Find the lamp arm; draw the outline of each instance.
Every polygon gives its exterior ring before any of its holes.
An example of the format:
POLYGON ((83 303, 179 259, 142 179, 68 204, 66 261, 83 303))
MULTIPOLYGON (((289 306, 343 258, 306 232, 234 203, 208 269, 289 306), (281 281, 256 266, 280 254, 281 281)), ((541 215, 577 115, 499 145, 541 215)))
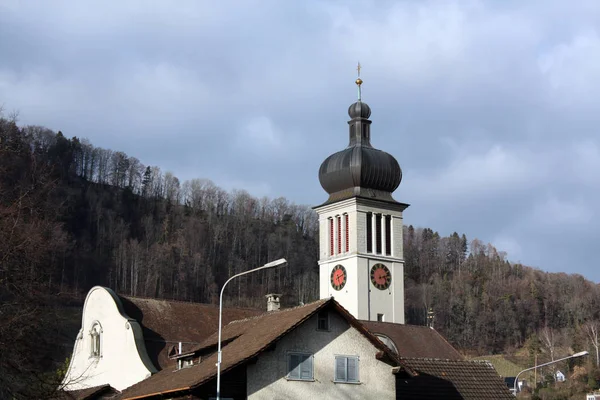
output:
POLYGON ((275 265, 276 265, 280 263, 285 262, 285 259, 279 259, 264 265, 260 267, 239 273, 231 277, 226 281, 221 290, 220 295, 220 307, 222 304, 222 296, 225 288, 228 283, 232 280, 238 277, 251 273, 261 270, 271 268, 275 265))
POLYGON ((515 378, 514 386, 515 394, 516 396, 517 390, 516 392, 517 386, 518 378, 522 373, 548 365, 552 364, 572 358, 579 357, 587 354, 575 354, 563 358, 548 362, 525 369, 519 372, 515 378))
POLYGON ((225 288, 229 282, 238 277, 254 272, 261 270, 270 268, 288 262, 283 258, 270 262, 260 267, 239 273, 229 278, 225 283, 222 288, 220 292, 219 301, 219 317, 218 340, 218 345, 217 368, 217 391, 216 396, 217 400, 220 400, 220 375, 222 356, 221 346, 222 330, 222 309, 223 295, 225 288))

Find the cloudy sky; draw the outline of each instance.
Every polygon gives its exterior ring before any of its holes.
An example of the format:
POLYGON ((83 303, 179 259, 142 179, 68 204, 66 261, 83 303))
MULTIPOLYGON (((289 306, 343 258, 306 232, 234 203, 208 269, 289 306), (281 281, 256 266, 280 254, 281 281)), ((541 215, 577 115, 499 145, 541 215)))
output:
POLYGON ((444 236, 456 231, 492 244, 508 253, 508 259, 550 271, 577 272, 599 283, 600 269, 594 254, 600 243, 600 218, 597 211, 600 179, 600 1, 462 1, 250 1, 38 1, 0 0, 0 102, 7 111, 18 110, 20 123, 43 125, 71 136, 87 137, 94 145, 123 151, 182 179, 209 178, 225 189, 245 189, 255 196, 284 197, 301 204, 317 205, 327 198, 317 179, 318 166, 328 155, 348 145, 347 108, 355 99, 356 62, 362 63, 363 98, 372 107, 372 143, 395 156, 404 170, 403 180, 395 199, 412 204, 405 214, 405 223, 432 228, 444 236))

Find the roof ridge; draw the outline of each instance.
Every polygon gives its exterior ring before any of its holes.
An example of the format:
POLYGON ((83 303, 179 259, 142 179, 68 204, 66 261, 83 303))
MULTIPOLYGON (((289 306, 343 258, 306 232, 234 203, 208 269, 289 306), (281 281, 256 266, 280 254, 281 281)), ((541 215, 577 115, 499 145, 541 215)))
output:
MULTIPOLYGON (((196 302, 194 301, 177 300, 156 298, 150 297, 138 296, 120 295, 119 293, 118 297, 126 299, 145 300, 162 301, 170 303, 184 304, 188 304, 200 306, 204 306, 208 308, 219 308, 218 304, 196 302)), ((235 309, 246 310, 259 311, 259 308, 245 307, 240 307, 224 306, 223 309, 235 309)))
POLYGON ((261 318, 268 315, 274 315, 284 313, 291 311, 296 310, 300 308, 311 306, 317 304, 315 303, 324 302, 331 299, 327 298, 325 299, 320 299, 313 302, 288 308, 277 310, 278 311, 265 312, 259 315, 243 318, 245 319, 235 320, 230 322, 225 326, 249 321, 254 319, 261 318))
POLYGON ((425 325, 406 324, 394 322, 374 321, 358 319, 358 321, 362 323, 365 322, 381 324, 390 325, 402 325, 406 327, 410 327, 421 328, 429 329, 439 333, 438 331, 425 325))
POLYGON ((467 363, 487 364, 491 365, 491 363, 487 360, 462 359, 448 359, 440 358, 420 357, 398 357, 402 360, 414 360, 433 361, 437 361, 459 363, 464 363, 469 362, 467 363))

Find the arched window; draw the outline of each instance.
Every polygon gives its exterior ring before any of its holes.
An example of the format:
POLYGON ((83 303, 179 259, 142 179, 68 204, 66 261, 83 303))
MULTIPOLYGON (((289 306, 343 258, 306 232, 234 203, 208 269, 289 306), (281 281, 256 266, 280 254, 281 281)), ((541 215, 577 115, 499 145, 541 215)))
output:
POLYGON ((90 333, 91 344, 90 351, 90 356, 92 357, 99 358, 101 355, 101 340, 102 330, 101 325, 96 321, 92 326, 90 333))
POLYGON ((381 334, 375 334, 394 354, 398 354, 398 352, 397 348, 395 344, 388 336, 381 334))

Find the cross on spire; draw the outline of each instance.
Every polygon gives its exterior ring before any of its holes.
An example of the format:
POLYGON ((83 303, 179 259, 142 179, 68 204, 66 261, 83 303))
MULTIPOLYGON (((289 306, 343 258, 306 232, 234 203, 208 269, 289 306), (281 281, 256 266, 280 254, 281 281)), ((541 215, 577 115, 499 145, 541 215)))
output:
POLYGON ((360 62, 358 62, 357 66, 356 70, 357 69, 358 76, 355 82, 357 84, 358 88, 358 101, 361 101, 361 86, 363 82, 361 78, 360 77, 360 72, 362 68, 360 64, 360 62))

